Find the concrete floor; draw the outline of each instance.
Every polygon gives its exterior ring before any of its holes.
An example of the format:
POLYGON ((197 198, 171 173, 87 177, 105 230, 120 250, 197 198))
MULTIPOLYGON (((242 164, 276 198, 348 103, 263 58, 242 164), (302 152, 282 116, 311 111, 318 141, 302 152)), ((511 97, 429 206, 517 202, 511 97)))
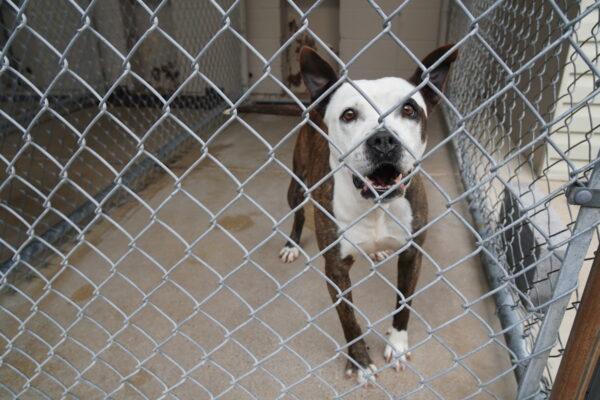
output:
MULTIPOLYGON (((235 122, 208 146, 214 159, 197 163, 197 154, 187 154, 172 167, 172 173, 181 178, 179 191, 173 176, 163 175, 129 202, 102 219, 69 256, 65 264, 54 263, 42 272, 52 284, 36 279, 20 283, 18 293, 2 295, 0 349, 9 352, 0 366, 0 399, 22 390, 27 377, 34 377, 23 398, 43 398, 36 390, 58 399, 67 387, 73 396, 86 399, 101 398, 107 393, 118 399, 155 398, 171 387, 166 398, 207 399, 224 392, 221 399, 332 398, 350 392, 356 382, 344 378, 345 357, 335 351, 344 340, 322 276, 322 259, 307 268, 302 258, 291 264, 282 264, 277 256, 285 239, 273 229, 272 217, 279 220, 289 212, 285 199, 289 176, 283 168, 269 161, 265 146, 240 124, 235 122), (224 167, 240 181, 249 180, 241 193, 224 167), (218 213, 218 226, 211 224, 208 212, 218 213), (16 337, 9 349, 6 338, 16 337), (26 296, 36 302, 34 312, 26 296), (26 321, 22 330, 17 320, 26 321)), ((477 254, 454 265, 475 250, 474 237, 457 216, 447 212, 446 200, 431 183, 427 183, 432 218, 447 213, 430 228, 425 246, 430 258, 448 271, 440 272, 425 258, 409 328, 409 344, 416 347, 407 369, 399 374, 389 367, 380 373, 375 388, 354 390, 344 398, 388 399, 386 391, 398 398, 420 399, 515 398, 515 382, 501 337, 489 338, 500 329, 492 299, 488 297, 465 309, 464 304, 477 299, 489 290, 477 254)), ((366 339, 375 364, 382 367, 384 342, 381 337, 390 325, 395 296, 389 282, 395 282, 395 259, 372 274, 365 261, 358 261, 353 268, 354 296, 362 326, 373 325, 366 339)), ((454 197, 463 190, 447 144, 425 161, 425 170, 449 196, 454 197)), ((244 115, 243 119, 274 145, 300 120, 294 117, 244 115)), ((313 225, 309 217, 301 245, 309 255, 317 252, 313 225)), ((439 116, 434 116, 429 126, 430 149, 444 137, 439 116)), ((287 165, 291 165, 292 137, 275 154, 287 165)), ((466 217, 468 213, 463 203, 454 206, 452 211, 466 217)), ((292 222, 289 216, 282 225, 286 234, 292 222)))

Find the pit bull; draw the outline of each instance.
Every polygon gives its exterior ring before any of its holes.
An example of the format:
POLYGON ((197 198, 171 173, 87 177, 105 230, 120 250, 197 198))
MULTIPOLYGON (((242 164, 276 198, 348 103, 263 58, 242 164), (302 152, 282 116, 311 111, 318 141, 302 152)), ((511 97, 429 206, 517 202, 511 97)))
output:
MULTIPOLYGON (((425 232, 420 229, 427 223, 428 213, 427 199, 418 165, 427 144, 426 123, 443 90, 450 67, 457 57, 457 51, 451 52, 452 44, 434 50, 421 63, 430 71, 426 75, 419 67, 408 80, 396 77, 356 81, 339 83, 337 72, 314 50, 305 46, 300 53, 301 75, 313 103, 318 102, 310 112, 311 124, 305 124, 298 135, 293 156, 293 177, 289 186, 287 198, 290 207, 295 210, 305 199, 304 187, 312 189, 310 194, 316 203, 314 218, 318 245, 324 255, 328 290, 337 311, 348 346, 348 361, 346 369, 348 376, 355 375, 361 385, 374 380, 376 368, 369 354, 353 309, 349 271, 356 257, 369 257, 378 264, 398 251, 396 309, 391 327, 387 332, 387 343, 384 350, 384 359, 400 371, 409 357, 407 328, 411 299, 419 276, 422 254, 418 249, 424 245, 425 232)), ((288 263, 298 259, 300 238, 305 220, 304 210, 301 206, 295 212, 290 238, 281 251, 280 258, 288 263)))

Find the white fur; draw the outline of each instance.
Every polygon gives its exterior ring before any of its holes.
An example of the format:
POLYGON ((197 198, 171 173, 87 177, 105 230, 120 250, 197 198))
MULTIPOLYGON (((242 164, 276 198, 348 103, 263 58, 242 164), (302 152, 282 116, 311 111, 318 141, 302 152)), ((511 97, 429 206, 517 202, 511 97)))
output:
POLYGON ((285 263, 290 263, 296 260, 299 256, 299 249, 295 247, 292 247, 284 246, 281 250, 279 254, 280 259, 285 263))
POLYGON ((376 251, 378 252, 370 253, 369 256, 373 261, 378 262, 386 260, 390 255, 390 252, 388 251, 376 251))
MULTIPOLYGON (((339 166, 339 157, 345 157, 345 162, 361 174, 365 174, 370 166, 364 151, 364 142, 378 127, 380 114, 361 93, 348 83, 343 83, 334 93, 329 102, 325 113, 324 120, 328 128, 328 136, 331 142, 330 149, 330 164, 332 168, 339 166), (348 124, 340 120, 340 115, 348 108, 354 108, 358 113, 358 118, 348 124)), ((372 101, 382 114, 396 107, 383 121, 385 127, 391 132, 395 133, 402 146, 406 149, 408 154, 403 158, 402 167, 405 171, 412 169, 413 163, 423 155, 426 144, 422 141, 421 134, 422 128, 418 121, 403 117, 400 110, 403 103, 415 87, 405 79, 393 77, 388 77, 375 80, 358 80, 354 82, 368 97, 372 101)), ((421 93, 417 91, 410 97, 427 113, 427 108, 421 93)))
MULTIPOLYGON (((373 384, 376 380, 376 374, 377 368, 375 364, 370 364, 367 369, 358 369, 356 378, 359 385, 365 385, 369 386, 373 384)), ((346 371, 346 377, 349 378, 353 377, 354 372, 351 368, 346 371)))
POLYGON ((404 363, 410 355, 407 351, 409 347, 408 344, 408 336, 406 330, 401 330, 399 331, 392 327, 387 332, 387 338, 388 344, 386 344, 384 351, 384 358, 387 363, 394 361, 395 370, 399 371, 404 369, 404 363))
MULTIPOLYGON (((406 242, 406 238, 411 234, 412 212, 411 206, 404 197, 397 197, 385 203, 364 217, 363 215, 375 203, 362 197, 352 182, 353 170, 363 175, 367 173, 371 167, 365 151, 365 140, 380 126, 378 120, 380 115, 366 99, 351 84, 345 83, 333 93, 324 116, 330 142, 330 165, 334 173, 333 209, 340 232, 344 232, 345 238, 341 243, 341 256, 359 253, 353 244, 358 246, 368 254, 376 254, 375 259, 380 258, 376 253, 396 251, 406 242), (340 120, 340 115, 349 107, 356 110, 358 118, 348 124, 340 120), (387 209, 399 222, 385 213, 382 209, 387 209), (345 166, 336 171, 340 164, 340 156, 345 166)), ((384 120, 385 127, 395 134, 407 152, 403 155, 401 169, 406 172, 412 169, 416 160, 422 157, 426 144, 422 139, 420 122, 401 115, 400 107, 414 89, 413 85, 404 79, 388 77, 376 80, 359 80, 354 82, 368 97, 382 113, 396 107, 384 120)), ((421 93, 417 91, 410 97, 427 113, 426 105, 421 93)))
POLYGON ((365 216, 362 215, 374 205, 373 201, 364 199, 353 185, 351 176, 346 170, 341 170, 333 176, 335 180, 333 202, 333 208, 339 230, 344 236, 340 244, 341 257, 360 254, 359 247, 367 254, 371 254, 379 252, 394 252, 402 247, 412 232, 411 228, 413 215, 409 202, 403 197, 398 197, 377 207, 365 216), (386 213, 384 209, 388 211, 395 219, 386 213), (342 176, 346 174, 350 176, 342 176))

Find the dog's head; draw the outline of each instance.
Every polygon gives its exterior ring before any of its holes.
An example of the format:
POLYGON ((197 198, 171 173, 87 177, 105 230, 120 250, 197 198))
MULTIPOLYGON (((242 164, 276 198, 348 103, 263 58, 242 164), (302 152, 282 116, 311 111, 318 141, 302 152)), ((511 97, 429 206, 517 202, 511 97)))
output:
POLYGON ((422 83, 423 72, 419 67, 409 79, 390 77, 373 80, 359 80, 353 82, 356 87, 345 81, 330 92, 329 89, 337 83, 338 77, 334 69, 311 48, 304 47, 299 55, 302 77, 313 101, 318 99, 328 92, 325 98, 320 99, 317 109, 322 115, 330 143, 330 162, 333 169, 341 162, 346 163, 346 175, 364 198, 375 198, 377 194, 387 200, 404 193, 409 183, 409 175, 425 150, 427 140, 426 129, 427 118, 439 100, 436 90, 443 91, 450 65, 457 57, 457 52, 450 53, 451 44, 437 49, 423 59, 422 63, 427 69, 436 65, 429 73, 429 82, 418 90, 415 88, 422 83))

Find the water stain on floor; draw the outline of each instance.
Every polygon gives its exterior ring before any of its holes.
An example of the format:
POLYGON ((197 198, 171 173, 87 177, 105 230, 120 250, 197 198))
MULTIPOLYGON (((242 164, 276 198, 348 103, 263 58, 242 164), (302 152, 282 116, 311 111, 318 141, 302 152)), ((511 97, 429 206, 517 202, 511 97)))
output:
POLYGON ((226 216, 219 219, 218 222, 221 226, 229 231, 234 232, 239 232, 249 228, 254 225, 254 222, 250 216, 246 214, 239 214, 237 215, 226 216))
POLYGON ((140 370, 134 375, 129 378, 128 381, 138 387, 143 385, 148 382, 151 378, 150 374, 146 371, 142 369, 143 370, 140 370))
POLYGON ((72 300, 79 303, 89 299, 92 297, 94 289, 92 285, 90 284, 85 284, 76 290, 71 297, 72 300))

